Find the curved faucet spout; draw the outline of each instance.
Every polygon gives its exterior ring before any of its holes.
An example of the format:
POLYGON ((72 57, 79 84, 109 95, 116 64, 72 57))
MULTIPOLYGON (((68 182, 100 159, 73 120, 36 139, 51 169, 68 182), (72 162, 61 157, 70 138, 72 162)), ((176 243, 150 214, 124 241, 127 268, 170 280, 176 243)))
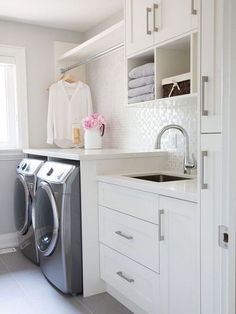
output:
POLYGON ((189 137, 187 132, 182 126, 175 124, 171 124, 162 128, 157 137, 156 144, 157 145, 155 145, 157 149, 161 149, 161 140, 163 135, 167 130, 174 129, 178 130, 183 134, 185 142, 185 146, 184 165, 184 173, 186 173, 190 174, 190 170, 193 169, 195 169, 197 166, 196 160, 190 160, 189 147, 189 137))

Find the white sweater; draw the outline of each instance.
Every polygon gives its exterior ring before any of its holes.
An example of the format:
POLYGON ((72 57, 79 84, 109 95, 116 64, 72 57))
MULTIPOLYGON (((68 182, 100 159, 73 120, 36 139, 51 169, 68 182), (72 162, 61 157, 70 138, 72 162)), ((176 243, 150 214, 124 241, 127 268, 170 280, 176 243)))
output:
POLYGON ((83 146, 83 129, 81 121, 87 116, 92 113, 92 103, 90 90, 89 86, 84 83, 80 81, 76 83, 71 84, 64 81, 59 81, 51 86, 49 92, 48 116, 47 125, 47 143, 51 144, 55 143, 57 146, 65 148, 71 147, 75 146, 72 143, 72 125, 75 123, 80 126, 80 131, 82 139, 82 142, 80 146, 83 146), (72 89, 72 93, 70 92, 72 89))

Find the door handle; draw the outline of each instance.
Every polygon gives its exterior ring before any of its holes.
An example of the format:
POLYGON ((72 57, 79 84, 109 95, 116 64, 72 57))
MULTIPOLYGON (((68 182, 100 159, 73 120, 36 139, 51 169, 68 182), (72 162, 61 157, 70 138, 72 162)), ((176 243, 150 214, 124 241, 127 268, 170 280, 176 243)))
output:
POLYGON ((146 33, 147 35, 151 35, 152 33, 152 32, 149 28, 149 17, 152 10, 151 8, 147 7, 146 10, 146 33))
POLYGON ((208 116, 209 113, 208 110, 205 109, 205 86, 208 81, 208 76, 202 76, 202 91, 201 96, 202 94, 201 100, 202 116, 208 116))
POLYGON ((165 212, 164 213, 164 209, 160 209, 162 210, 159 210, 159 241, 164 241, 165 239, 164 235, 162 233, 162 218, 165 212))
POLYGON ((197 15, 197 10, 195 8, 195 0, 191 0, 191 14, 193 15, 197 15))
POLYGON ((208 189, 208 185, 209 184, 205 183, 204 175, 205 177, 205 156, 206 158, 208 156, 208 152, 206 151, 202 151, 201 154, 201 189, 204 190, 208 189))
POLYGON ((159 30, 158 25, 157 27, 156 15, 158 11, 158 4, 155 3, 154 5, 153 14, 154 28, 154 32, 158 32, 159 30))

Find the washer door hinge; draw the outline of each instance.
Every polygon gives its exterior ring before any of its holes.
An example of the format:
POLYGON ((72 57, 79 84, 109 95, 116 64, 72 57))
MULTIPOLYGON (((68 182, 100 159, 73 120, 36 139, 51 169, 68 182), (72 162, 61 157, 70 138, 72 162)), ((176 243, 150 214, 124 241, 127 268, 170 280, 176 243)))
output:
POLYGON ((228 227, 224 226, 225 225, 220 225, 218 228, 218 242, 219 246, 225 249, 228 249, 229 237, 228 231, 228 227))

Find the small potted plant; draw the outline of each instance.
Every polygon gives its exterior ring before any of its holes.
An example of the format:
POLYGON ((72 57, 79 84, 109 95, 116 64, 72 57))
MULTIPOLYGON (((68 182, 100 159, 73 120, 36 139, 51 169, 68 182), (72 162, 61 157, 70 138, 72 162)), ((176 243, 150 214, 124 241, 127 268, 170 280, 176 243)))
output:
POLYGON ((85 131, 84 138, 84 143, 85 149, 101 149, 102 147, 102 136, 104 135, 106 124, 106 122, 104 118, 101 114, 97 113, 94 113, 82 120, 82 124, 85 131))

